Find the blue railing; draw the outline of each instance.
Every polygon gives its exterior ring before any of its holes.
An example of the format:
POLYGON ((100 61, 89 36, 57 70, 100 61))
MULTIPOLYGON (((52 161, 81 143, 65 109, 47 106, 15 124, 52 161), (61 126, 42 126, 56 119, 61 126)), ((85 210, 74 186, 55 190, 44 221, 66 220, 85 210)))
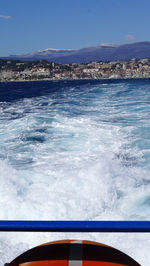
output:
POLYGON ((4 231, 33 232, 128 232, 132 233, 139 232, 144 232, 142 233, 150 232, 150 221, 19 221, 13 220, 15 221, 0 221, 0 231, 4 231))

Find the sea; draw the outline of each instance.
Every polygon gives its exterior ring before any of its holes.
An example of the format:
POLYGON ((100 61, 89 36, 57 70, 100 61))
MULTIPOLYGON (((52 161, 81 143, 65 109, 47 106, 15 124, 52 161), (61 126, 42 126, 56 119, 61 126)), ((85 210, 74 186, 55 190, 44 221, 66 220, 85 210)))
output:
MULTIPOLYGON (((61 81, 13 82, 0 83, 0 220, 86 220, 91 221, 114 220, 150 220, 150 79, 133 79, 131 80, 97 80, 61 81)), ((142 265, 146 266, 150 265, 150 235, 146 233, 66 233, 0 232, 0 265, 11 261, 17 256, 30 248, 43 243, 63 239, 82 239, 95 241, 110 245, 124 252, 132 257, 142 265)))

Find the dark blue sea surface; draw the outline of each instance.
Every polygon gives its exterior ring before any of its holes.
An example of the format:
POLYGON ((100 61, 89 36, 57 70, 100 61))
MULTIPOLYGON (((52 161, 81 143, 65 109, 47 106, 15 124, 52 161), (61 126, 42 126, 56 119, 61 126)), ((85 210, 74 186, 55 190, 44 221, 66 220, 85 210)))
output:
MULTIPOLYGON (((95 81, 91 80, 73 81, 51 81, 0 83, 0 178, 1 182, 0 191, 0 219, 63 220, 150 220, 150 79, 137 79, 135 80, 105 80, 95 81)), ((147 248, 142 244, 149 241, 148 236, 130 235, 96 235, 86 234, 86 239, 91 239, 110 244, 128 253, 145 265, 148 257, 139 255, 139 251, 147 248), (132 247, 136 246, 139 246, 136 250, 132 247), (129 246, 125 245, 128 240, 129 246)), ((75 236, 63 234, 32 236, 32 242, 28 234, 23 241, 21 234, 17 240, 14 234, 10 241, 10 234, 1 235, 0 242, 4 249, 9 246, 12 251, 7 257, 0 250, 0 256, 3 263, 10 259, 28 247, 46 241, 68 237, 75 238, 82 238, 81 233, 75 236)))

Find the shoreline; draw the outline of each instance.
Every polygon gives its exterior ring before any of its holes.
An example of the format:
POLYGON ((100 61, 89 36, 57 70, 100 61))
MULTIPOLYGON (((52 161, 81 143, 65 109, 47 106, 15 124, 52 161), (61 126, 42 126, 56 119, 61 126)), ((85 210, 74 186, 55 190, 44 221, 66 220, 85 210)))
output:
POLYGON ((26 82, 38 82, 51 81, 58 82, 69 81, 67 82, 72 81, 107 81, 105 80, 110 81, 119 81, 136 80, 147 80, 149 79, 150 81, 150 77, 138 77, 134 78, 130 77, 132 78, 109 78, 93 79, 89 78, 88 80, 88 78, 82 79, 84 78, 80 79, 41 79, 35 80, 37 79, 29 80, 12 80, 0 81, 0 85, 2 83, 16 83, 23 82, 21 83, 26 82))
POLYGON ((0 61, 0 82, 9 82, 48 81, 59 81, 82 80, 107 80, 111 79, 115 80, 120 79, 137 79, 150 78, 150 59, 144 59, 138 60, 134 59, 127 62, 93 62, 86 64, 60 64, 52 63, 47 61, 27 62, 20 62, 11 60, 6 60, 0 61))

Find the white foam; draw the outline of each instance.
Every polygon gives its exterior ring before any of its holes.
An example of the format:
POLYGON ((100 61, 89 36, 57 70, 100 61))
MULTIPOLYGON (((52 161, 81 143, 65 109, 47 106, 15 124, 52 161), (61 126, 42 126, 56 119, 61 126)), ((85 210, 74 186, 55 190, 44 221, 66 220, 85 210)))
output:
MULTIPOLYGON (((0 180, 1 184, 0 191, 0 209, 1 207, 0 219, 49 220, 129 220, 137 219, 140 220, 146 220, 150 218, 149 207, 145 202, 149 194, 149 173, 146 167, 142 166, 142 159, 143 151, 136 146, 131 149, 131 144, 135 140, 132 134, 135 126, 129 126, 124 128, 118 123, 108 123, 106 119, 108 115, 110 120, 117 119, 118 112, 114 109, 109 110, 109 106, 104 106, 100 107, 101 99, 95 99, 94 104, 89 106, 83 106, 82 110, 82 114, 78 114, 81 107, 76 105, 74 108, 75 115, 71 114, 67 109, 69 103, 64 103, 51 107, 52 99, 47 100, 47 96, 35 99, 28 99, 15 103, 8 107, 7 112, 7 117, 17 110, 23 115, 15 120, 8 120, 3 122, 0 127, 1 142, 0 145, 2 153, 5 157, 0 160, 0 180), (40 107, 45 99, 50 103, 45 107, 40 107), (28 112, 24 111, 28 108, 28 112)), ((94 240, 108 244, 120 249, 132 256, 143 265, 147 266, 149 241, 147 234, 90 234, 36 233, 2 233, 0 240, 1 246, 0 255, 2 264, 11 260, 20 253, 33 246, 45 242, 65 238, 74 238, 94 240)), ((124 115, 128 113, 125 110, 124 115)))

